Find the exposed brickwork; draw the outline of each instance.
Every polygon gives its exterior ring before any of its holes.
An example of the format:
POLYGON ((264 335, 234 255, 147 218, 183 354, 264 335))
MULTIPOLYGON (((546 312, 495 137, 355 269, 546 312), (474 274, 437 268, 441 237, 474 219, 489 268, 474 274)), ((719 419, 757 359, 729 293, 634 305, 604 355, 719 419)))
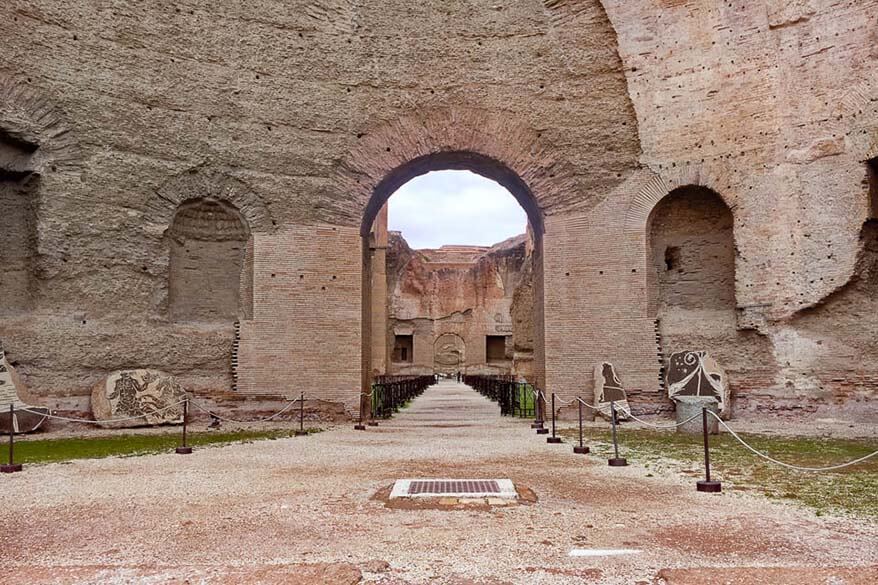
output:
MULTIPOLYGON (((169 321, 169 246, 165 235, 180 204, 191 198, 210 197, 234 204, 255 234, 254 273, 241 346, 256 363, 251 392, 273 358, 247 345, 247 331, 266 348, 273 327, 284 340, 274 364, 298 363, 314 389, 349 403, 357 385, 345 354, 370 372, 375 329, 369 260, 359 239, 345 237, 330 251, 302 236, 301 246, 267 240, 275 226, 292 234, 321 222, 367 234, 378 211, 399 184, 433 168, 468 168, 502 182, 520 200, 534 227, 533 376, 559 394, 589 393, 595 362, 611 360, 634 396, 659 395, 654 325, 649 308, 647 218, 663 197, 680 186, 712 189, 732 211, 735 246, 735 315, 722 322, 735 334, 722 341, 733 388, 743 408, 769 408, 775 402, 816 408, 874 398, 874 350, 868 339, 875 290, 863 266, 870 240, 863 223, 876 212, 864 163, 878 156, 878 1, 610 0, 429 2, 259 1, 245 11, 225 0, 190 0, 180 9, 161 3, 123 3, 113 9, 70 0, 10 0, 0 5, 0 135, 37 147, 29 154, 0 152, 8 170, 35 175, 35 227, 28 311, 0 320, 0 337, 33 392, 59 402, 81 403, 95 382, 113 368, 162 368, 201 392, 230 389, 231 322, 194 327, 169 321), (339 294, 337 313, 324 312, 319 295, 295 300, 265 284, 264 276, 303 262, 322 275, 324 253, 365 279, 339 294), (316 347, 291 343, 296 322, 338 334, 322 365, 316 347)), ((289 391, 289 368, 268 384, 289 391)))
POLYGON ((361 245, 358 228, 316 225, 282 229, 274 234, 254 234, 254 319, 241 321, 238 390, 243 393, 267 393, 293 396, 303 391, 309 396, 344 404, 351 410, 355 410, 361 380, 362 322, 361 300, 362 268, 359 255, 350 254, 361 245))
MULTIPOLYGON (((387 258, 387 295, 389 306, 388 337, 378 342, 393 345, 395 336, 412 336, 413 350, 406 362, 394 358, 388 371, 393 374, 476 373, 529 375, 533 356, 524 346, 519 348, 519 362, 525 357, 526 370, 515 370, 513 339, 515 324, 511 314, 515 295, 530 313, 534 309, 532 285, 519 292, 525 274, 532 274, 530 244, 527 235, 518 236, 491 247, 449 245, 438 249, 412 250, 399 232, 391 232, 387 258), (489 337, 496 337, 496 354, 488 355, 489 337), (531 294, 529 302, 521 299, 524 294, 531 294)), ((525 339, 533 337, 533 318, 519 319, 518 327, 527 327, 530 331, 519 331, 519 336, 525 339)), ((373 298, 377 295, 373 276, 373 298)))

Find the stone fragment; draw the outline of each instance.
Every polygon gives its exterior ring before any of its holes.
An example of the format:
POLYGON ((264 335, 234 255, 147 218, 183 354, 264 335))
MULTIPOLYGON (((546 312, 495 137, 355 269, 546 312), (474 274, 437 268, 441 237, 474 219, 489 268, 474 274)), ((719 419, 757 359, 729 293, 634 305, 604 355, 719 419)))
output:
POLYGON ((155 370, 140 369, 118 371, 111 374, 94 388, 91 397, 92 410, 95 420, 129 419, 106 425, 112 427, 132 427, 182 423, 183 405, 178 403, 185 397, 185 391, 173 377, 163 372, 155 370))
POLYGON ((15 369, 8 362, 2 344, 0 344, 0 432, 8 433, 11 427, 14 433, 27 433, 38 429, 43 423, 49 413, 48 408, 31 406, 22 401, 20 397, 23 384, 15 369), (9 409, 10 403, 14 407, 11 414, 9 409), (23 410, 26 407, 28 411, 23 410))
MULTIPOLYGON (((703 418, 701 415, 702 409, 706 408, 710 411, 719 414, 719 407, 716 398, 712 396, 692 396, 678 395, 675 400, 676 404, 676 421, 680 426, 676 427, 676 431, 681 433, 702 434, 703 430, 703 418)), ((709 434, 717 434, 719 425, 715 417, 708 415, 707 421, 708 431, 709 434)))
POLYGON ((630 416, 630 407, 627 401, 627 395, 616 373, 613 365, 608 362, 603 362, 594 368, 594 388, 595 404, 598 408, 597 413, 607 420, 611 420, 611 401, 615 405, 617 420, 627 420, 630 416))
POLYGON ((725 372, 718 364, 706 351, 685 351, 673 353, 670 357, 668 363, 668 397, 676 402, 679 396, 707 396, 716 398, 721 416, 727 417, 730 409, 729 390, 725 372))

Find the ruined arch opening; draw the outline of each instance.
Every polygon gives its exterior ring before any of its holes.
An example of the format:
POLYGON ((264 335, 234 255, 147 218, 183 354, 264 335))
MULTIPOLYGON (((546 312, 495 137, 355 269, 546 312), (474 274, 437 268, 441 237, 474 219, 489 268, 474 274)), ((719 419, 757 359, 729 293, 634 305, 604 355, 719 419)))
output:
POLYGON ((242 268, 247 241, 249 237, 249 226, 236 207, 225 201, 207 198, 186 200, 178 207, 167 233, 169 244, 169 268, 168 299, 170 319, 177 322, 230 322, 236 319, 239 311, 242 268))
POLYGON ((33 170, 33 155, 38 151, 38 145, 0 127, 0 314, 14 314, 28 311, 34 307, 37 293, 35 264, 37 244, 37 208, 40 178, 33 170))
POLYGON ((732 212, 719 195, 710 189, 697 186, 685 186, 672 191, 655 206, 648 221, 648 236, 650 256, 650 315, 660 317, 676 310, 735 310, 735 250, 732 212))
MULTIPOLYGON (((513 374, 535 382, 542 363, 542 215, 534 197, 520 177, 497 160, 470 152, 449 152, 418 158, 390 172, 375 190, 367 206, 361 230, 364 243, 364 385, 375 375, 394 374, 455 373, 513 374), (523 210, 521 234, 491 245, 444 245, 438 248, 412 249, 400 233, 388 231, 387 201, 405 184, 434 171, 468 171, 497 184, 511 195, 523 210), (401 339, 411 339, 411 362, 403 363, 397 347, 401 339), (497 356, 498 339, 504 339, 504 356, 497 356)), ((423 213, 428 217, 437 211, 424 204, 423 213)), ((493 220, 489 213, 479 218, 485 226, 493 220)))

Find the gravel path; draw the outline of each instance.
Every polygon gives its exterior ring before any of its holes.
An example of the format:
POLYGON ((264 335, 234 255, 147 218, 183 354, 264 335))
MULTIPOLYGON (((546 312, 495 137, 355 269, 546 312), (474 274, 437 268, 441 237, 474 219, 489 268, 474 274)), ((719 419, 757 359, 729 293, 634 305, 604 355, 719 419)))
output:
POLYGON ((348 563, 363 571, 364 581, 384 583, 650 583, 662 569, 729 567, 750 567, 756 576, 763 567, 845 567, 878 581, 878 525, 848 519, 820 518, 806 510, 744 494, 696 494, 693 482, 673 477, 656 477, 640 467, 608 468, 605 460, 573 454, 570 445, 549 445, 529 428, 529 421, 500 418, 498 407, 462 384, 442 381, 394 419, 362 433, 346 426, 307 437, 201 449, 188 457, 172 454, 30 466, 22 473, 0 477, 0 557, 16 583, 180 582, 239 583, 299 582, 283 576, 281 566, 305 563, 348 563), (505 507, 461 506, 396 509, 375 495, 402 477, 508 478, 537 494, 538 502, 505 507), (636 549, 641 553, 614 557, 568 557, 570 549, 636 549))

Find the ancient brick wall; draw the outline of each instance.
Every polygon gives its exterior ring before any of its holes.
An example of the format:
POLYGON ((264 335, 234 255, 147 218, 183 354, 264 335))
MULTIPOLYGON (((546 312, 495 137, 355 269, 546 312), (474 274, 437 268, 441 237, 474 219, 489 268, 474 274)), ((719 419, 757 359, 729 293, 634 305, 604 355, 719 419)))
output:
MULTIPOLYGON (((391 362, 388 372, 396 374, 412 373, 455 372, 506 374, 511 373, 530 374, 530 369, 521 372, 515 369, 513 337, 516 333, 512 313, 513 298, 518 298, 523 310, 533 311, 533 300, 525 301, 523 297, 532 293, 532 287, 521 289, 525 273, 531 274, 532 257, 528 252, 529 243, 525 234, 488 248, 472 246, 447 246, 434 250, 412 250, 399 233, 391 233, 388 251, 387 290, 389 304, 387 344, 393 348, 397 336, 412 336, 413 348, 407 361, 396 359, 391 362), (496 354, 488 356, 492 336, 496 354)), ((518 330, 517 335, 523 339, 533 339, 533 316, 526 320, 519 319, 519 327, 528 327, 529 331, 518 330)), ((525 361, 532 361, 532 351, 525 361)), ((523 354, 526 348, 519 348, 519 354, 523 354)), ((394 352, 397 359, 401 357, 400 352, 394 352)))
MULTIPOLYGON (((592 367, 603 358, 614 362, 625 384, 645 397, 661 395, 654 321, 649 310, 648 216, 663 197, 680 186, 705 186, 721 196, 732 212, 735 247, 735 333, 725 343, 755 367, 730 376, 737 395, 746 408, 782 404, 837 409, 840 401, 874 396, 875 366, 867 329, 857 330, 855 314, 868 327, 875 317, 839 300, 852 294, 867 307, 873 290, 861 267, 869 238, 863 223, 874 213, 866 162, 878 156, 878 1, 784 0, 603 0, 456 2, 261 0, 244 8, 232 1, 187 0, 183 3, 85 3, 68 0, 7 0, 0 7, 0 135, 19 137, 34 148, 21 171, 36 182, 33 194, 35 239, 25 313, 2 317, 0 338, 28 385, 55 405, 86 408, 88 389, 111 369, 152 366, 178 375, 187 387, 216 392, 231 388, 232 321, 197 326, 172 321, 169 304, 170 250, 166 235, 178 207, 190 198, 212 197, 235 205, 255 235, 323 223, 365 232, 393 190, 416 174, 440 168, 468 168, 502 182, 520 200, 534 226, 534 375, 563 394, 590 392, 592 367)), ((370 349, 371 299, 355 322, 361 351, 370 349)), ((347 255, 361 258, 359 243, 347 255)), ((278 267, 296 257, 292 249, 278 267)))
POLYGON ((277 394, 292 397, 304 391, 309 398, 342 403, 351 411, 356 408, 361 379, 362 269, 360 257, 349 253, 361 244, 357 228, 318 225, 284 229, 274 234, 257 234, 254 238, 254 318, 241 322, 241 338, 238 355, 238 391, 245 394, 277 394))

